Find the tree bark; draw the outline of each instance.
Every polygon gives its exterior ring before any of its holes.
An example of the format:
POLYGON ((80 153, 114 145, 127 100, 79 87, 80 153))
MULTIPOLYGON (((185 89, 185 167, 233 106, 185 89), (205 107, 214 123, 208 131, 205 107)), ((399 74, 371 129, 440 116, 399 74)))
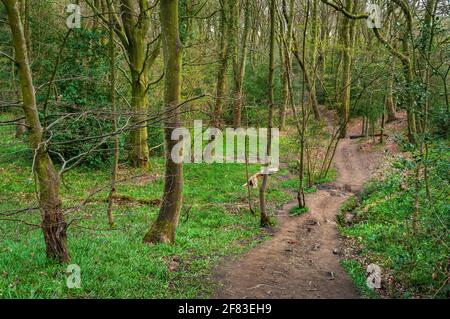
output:
POLYGON ((221 127, 223 123, 222 113, 225 101, 227 72, 229 63, 230 52, 234 52, 235 41, 233 32, 236 16, 237 0, 227 0, 222 2, 220 25, 220 33, 221 37, 220 41, 219 62, 219 66, 217 76, 216 93, 212 124, 216 127, 221 127))
MULTIPOLYGON (((133 126, 130 133, 130 142, 128 158, 132 166, 147 169, 149 165, 149 155, 147 122, 148 112, 148 108, 149 70, 159 54, 159 44, 154 50, 149 52, 147 41, 147 35, 149 30, 151 15, 151 10, 149 1, 142 0, 138 1, 124 0, 120 0, 120 16, 116 11, 114 1, 107 1, 108 10, 113 13, 115 24, 114 30, 124 49, 128 57, 127 61, 129 66, 132 96, 131 106, 133 113, 132 122, 133 126)), ((99 11, 97 6, 90 0, 85 0, 88 5, 92 8, 94 12, 105 24, 109 24, 108 19, 99 11)))
MULTIPOLYGON (((116 68, 115 63, 116 55, 114 39, 114 25, 113 14, 110 10, 109 15, 109 42, 110 64, 110 96, 112 119, 112 132, 115 132, 117 129, 117 118, 116 95, 116 68)), ((108 201, 108 206, 107 213, 108 221, 110 228, 114 228, 114 219, 112 210, 113 208, 113 201, 114 195, 116 191, 116 185, 118 169, 119 159, 119 136, 116 134, 114 137, 114 141, 113 160, 111 172, 111 186, 108 201)))
POLYGON ((144 1, 144 6, 138 10, 134 10, 136 4, 132 4, 130 0, 121 0, 122 19, 128 42, 127 50, 129 59, 129 65, 131 76, 132 99, 133 117, 133 125, 135 126, 130 133, 130 139, 129 160, 132 166, 147 169, 149 165, 149 156, 147 123, 148 99, 147 88, 148 90, 149 67, 150 65, 148 60, 147 51, 146 36, 149 28, 150 18, 149 10, 148 3, 144 1), (138 11, 138 17, 135 16, 138 11))
POLYGON ((166 111, 169 111, 167 116, 164 120, 165 125, 164 132, 166 148, 165 181, 163 199, 159 214, 156 220, 144 238, 144 241, 150 243, 173 243, 175 240, 175 234, 178 223, 182 201, 183 179, 183 169, 182 164, 175 163, 171 156, 171 150, 178 142, 171 139, 173 130, 180 127, 180 115, 178 109, 180 102, 182 67, 182 46, 179 37, 179 31, 178 0, 160 0, 161 29, 162 31, 165 77, 165 93, 164 98, 166 111))
MULTIPOLYGON (((349 117, 350 109, 351 84, 352 76, 352 49, 353 45, 351 35, 352 30, 351 29, 354 23, 351 19, 347 17, 343 17, 342 21, 341 34, 342 56, 342 78, 341 99, 341 127, 342 125, 341 134, 341 138, 345 138, 347 133, 347 125, 349 117)), ((346 0, 345 5, 346 10, 350 12, 353 10, 353 0, 346 0)))
POLYGON ((394 68, 394 61, 391 62, 390 73, 388 79, 386 97, 386 101, 385 101, 388 118, 387 116, 387 123, 393 122, 397 120, 395 104, 394 97, 394 75, 395 77, 394 68))
POLYGON ((36 99, 33 85, 32 74, 29 64, 27 49, 27 45, 19 9, 19 2, 14 0, 1 0, 5 5, 12 34, 13 43, 20 80, 23 103, 23 109, 29 129, 30 144, 34 152, 34 165, 33 165, 38 191, 39 203, 42 219, 42 227, 46 248, 47 258, 56 259, 62 263, 68 262, 70 259, 67 247, 67 234, 66 236, 67 225, 61 208, 62 204, 59 193, 59 177, 48 154, 43 134, 43 129, 40 122, 36 103, 36 99))
POLYGON ((313 0, 312 15, 312 32, 311 39, 312 37, 311 46, 311 78, 310 97, 311 101, 313 101, 316 103, 311 103, 315 119, 320 122, 321 117, 316 95, 316 81, 315 81, 317 74, 318 67, 317 63, 318 49, 318 43, 320 32, 320 25, 318 9, 318 4, 319 0, 313 0))
MULTIPOLYGON (((269 41, 270 45, 269 62, 269 78, 268 83, 269 89, 268 93, 269 99, 268 121, 267 152, 268 157, 270 156, 271 152, 273 120, 274 98, 274 84, 275 52, 275 20, 276 0, 271 0, 270 7, 270 37, 269 41)), ((268 180, 269 176, 267 172, 264 174, 262 184, 259 191, 260 217, 260 223, 262 227, 270 226, 271 222, 267 214, 266 207, 266 202, 265 193, 267 188, 268 180)))
MULTIPOLYGON (((279 126, 280 130, 285 130, 286 115, 286 111, 289 103, 290 97, 289 86, 288 79, 289 73, 292 67, 291 62, 291 52, 293 33, 294 5, 294 0, 289 0, 289 14, 287 14, 286 1, 287 0, 283 0, 283 11, 287 27, 287 32, 285 40, 283 38, 283 32, 280 31, 280 54, 283 58, 282 88, 283 101, 280 108, 279 117, 279 126), (281 42, 286 41, 286 44, 281 42)), ((282 23, 280 23, 280 30, 282 30, 282 23)))
MULTIPOLYGON (((239 49, 239 45, 235 45, 235 53, 233 57, 234 83, 234 104, 233 123, 236 128, 240 127, 241 123, 241 118, 243 99, 243 83, 245 74, 247 53, 248 49, 247 46, 249 30, 250 18, 250 11, 251 5, 250 0, 246 0, 244 8, 244 27, 242 33, 240 51, 239 49)), ((235 35, 234 36, 236 39, 239 38, 239 30, 235 24, 234 31, 235 35)))

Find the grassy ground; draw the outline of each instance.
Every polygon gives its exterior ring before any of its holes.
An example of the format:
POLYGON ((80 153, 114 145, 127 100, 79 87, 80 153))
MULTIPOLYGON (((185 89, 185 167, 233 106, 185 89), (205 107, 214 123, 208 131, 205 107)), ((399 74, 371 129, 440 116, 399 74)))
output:
MULTIPOLYGON (((195 164, 185 166, 184 207, 175 245, 147 245, 142 242, 142 238, 158 212, 158 207, 144 201, 157 200, 161 197, 163 185, 163 161, 155 158, 150 173, 131 179, 140 172, 122 169, 120 178, 127 180, 119 184, 118 193, 122 196, 113 209, 117 227, 110 231, 107 226, 106 205, 107 191, 97 193, 83 209, 67 214, 66 218, 71 224, 67 234, 72 263, 81 266, 82 289, 70 289, 66 287, 66 267, 46 260, 43 236, 39 228, 27 225, 22 222, 38 225, 40 220, 38 211, 6 217, 20 221, 7 221, 5 216, 0 216, 0 298, 183 298, 206 297, 214 287, 206 278, 222 256, 244 252, 266 236, 260 231, 258 216, 253 216, 246 207, 245 166, 240 164, 195 164), (185 211, 192 205, 188 215, 185 211)), ((0 127, 0 212, 16 209, 36 206, 33 180, 30 178, 31 156, 24 143, 14 138, 12 127, 0 127)), ((62 196, 65 208, 78 205, 94 191, 108 185, 110 173, 106 170, 90 170, 78 168, 65 175, 62 190, 62 196)), ((292 198, 281 183, 282 179, 272 178, 267 195, 271 210, 292 198)), ((260 166, 250 166, 250 174, 259 170, 260 166)), ((258 194, 253 190, 252 196, 255 201, 258 194)), ((278 175, 287 174, 286 169, 278 175)))
POLYGON ((377 294, 367 288, 365 269, 368 264, 378 264, 382 270, 382 289, 378 291, 381 297, 408 298, 414 297, 437 298, 447 298, 450 290, 448 283, 450 251, 448 247, 449 240, 450 210, 448 200, 450 196, 449 177, 450 167, 448 142, 439 141, 433 144, 430 149, 430 155, 427 161, 429 181, 430 198, 427 197, 423 173, 418 189, 415 181, 416 153, 411 156, 400 156, 393 164, 386 176, 381 180, 373 180, 365 186, 360 204, 354 198, 343 204, 342 213, 354 210, 355 218, 350 224, 345 224, 343 216, 339 217, 341 234, 350 238, 352 247, 357 247, 350 258, 343 261, 343 265, 365 296, 376 298, 377 294), (417 232, 413 232, 413 213, 415 209, 415 202, 417 191, 419 200, 419 211, 417 219, 417 232))

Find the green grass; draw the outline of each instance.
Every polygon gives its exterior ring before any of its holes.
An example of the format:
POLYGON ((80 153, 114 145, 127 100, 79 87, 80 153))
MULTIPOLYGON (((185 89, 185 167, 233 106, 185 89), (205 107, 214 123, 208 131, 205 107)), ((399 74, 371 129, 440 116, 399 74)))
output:
POLYGON ((296 207, 294 208, 290 211, 290 214, 294 216, 299 216, 301 215, 309 212, 309 209, 306 207, 302 208, 296 207))
POLYGON ((368 287, 367 283, 366 272, 364 268, 361 264, 354 260, 348 259, 344 260, 341 260, 341 265, 349 275, 358 290, 363 297, 373 299, 379 298, 378 294, 373 290, 368 287))
MULTIPOLYGON (((241 253, 253 247, 257 242, 266 238, 259 228, 259 218, 251 214, 247 208, 246 189, 242 186, 246 181, 244 164, 187 164, 184 170, 184 204, 177 233, 176 243, 172 245, 149 245, 142 242, 143 237, 158 213, 158 207, 140 204, 136 201, 126 202, 114 206, 115 230, 109 230, 106 215, 106 191, 98 192, 83 209, 66 215, 67 221, 72 222, 68 232, 68 242, 72 263, 81 266, 81 289, 67 289, 66 284, 66 267, 46 259, 43 236, 39 228, 29 226, 17 221, 0 220, 0 298, 195 298, 208 296, 215 287, 209 278, 212 270, 222 257, 241 253), (176 270, 169 267, 176 260, 176 270), (192 205, 188 216, 184 212, 192 205)), ((34 182, 30 178, 31 158, 25 142, 17 142, 12 131, 0 126, 0 212, 21 208, 36 206, 34 182)), ((88 170, 82 167, 66 173, 61 191, 64 208, 79 204, 93 191, 108 185, 110 173, 106 170, 88 170)), ((148 182, 138 179, 122 182, 118 187, 118 194, 136 199, 161 199, 163 184, 163 159, 152 159, 148 182)), ((271 178, 267 196, 269 211, 280 206, 292 197, 276 178, 271 178)), ((38 212, 16 215, 11 218, 22 220, 27 223, 39 225, 40 217, 38 212)), ((137 175, 139 171, 125 170, 120 177, 137 175)), ((251 175, 259 170, 260 166, 252 165, 250 171, 251 175)), ((252 198, 256 204, 258 196, 257 190, 252 190, 252 198)))
MULTIPOLYGON (((337 173, 336 169, 332 168, 332 170, 331 168, 326 176, 327 177, 320 178, 316 175, 315 181, 315 185, 318 185, 328 183, 333 181, 336 179, 337 173)), ((294 176, 282 182, 281 181, 280 185, 293 191, 298 191, 299 183, 298 177, 294 176)), ((316 186, 311 186, 313 187, 305 187, 304 190, 305 194, 313 193, 317 192, 317 190, 316 186)))
POLYGON ((361 203, 358 207, 353 199, 345 203, 341 209, 342 213, 353 209, 356 216, 352 224, 348 227, 340 227, 340 231, 344 236, 348 236, 358 239, 362 246, 361 250, 357 251, 358 260, 346 261, 345 267, 354 279, 357 286, 361 284, 361 275, 355 263, 362 260, 366 265, 371 263, 378 264, 384 272, 389 273, 393 279, 393 283, 385 283, 385 293, 391 297, 400 298, 409 298, 413 296, 418 296, 428 298, 444 298, 449 294, 448 275, 448 257, 450 253, 448 246, 449 241, 450 211, 448 200, 450 196, 449 177, 450 154, 448 144, 442 141, 431 145, 430 150, 430 156, 428 160, 430 193, 431 197, 427 198, 424 181, 421 177, 418 195, 420 208, 417 220, 417 233, 413 232, 413 220, 414 205, 417 192, 415 181, 415 161, 407 158, 401 157, 394 162, 386 177, 382 180, 373 180, 364 187, 361 203))
POLYGON ((351 212, 356 209, 359 203, 358 204, 358 199, 353 195, 346 199, 344 203, 341 205, 340 210, 341 213, 350 212, 351 212))

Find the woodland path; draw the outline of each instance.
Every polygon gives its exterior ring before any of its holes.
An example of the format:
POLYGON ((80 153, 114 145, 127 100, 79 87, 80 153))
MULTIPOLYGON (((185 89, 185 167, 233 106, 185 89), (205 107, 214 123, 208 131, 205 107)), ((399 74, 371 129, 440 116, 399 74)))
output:
MULTIPOLYGON (((352 194, 360 191, 364 183, 370 176, 374 169, 375 158, 380 154, 364 151, 357 141, 342 138, 337 148, 333 164, 339 173, 335 182, 320 186, 317 192, 306 196, 306 201, 309 208, 309 213, 296 217, 289 216, 289 211, 297 205, 296 200, 287 204, 278 213, 279 227, 271 239, 262 243, 242 256, 237 260, 230 259, 223 262, 216 271, 214 277, 222 285, 212 297, 217 298, 281 298, 288 299, 343 298, 347 299, 360 297, 351 280, 340 265, 340 238, 336 223, 336 216, 342 203, 352 194)), ((357 126, 351 129, 356 132, 357 126)))

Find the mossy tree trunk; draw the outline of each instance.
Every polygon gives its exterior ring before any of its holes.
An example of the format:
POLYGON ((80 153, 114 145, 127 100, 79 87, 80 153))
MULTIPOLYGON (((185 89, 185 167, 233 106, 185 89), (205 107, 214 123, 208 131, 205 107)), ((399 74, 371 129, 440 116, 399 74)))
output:
MULTIPOLYGON (((133 115, 128 158, 132 166, 146 169, 149 165, 149 155, 147 122, 149 102, 148 96, 149 84, 149 71, 156 59, 159 53, 159 42, 156 42, 155 49, 151 50, 149 45, 147 36, 149 32, 152 8, 147 0, 122 0, 118 1, 120 8, 118 12, 115 7, 115 1, 110 0, 106 0, 108 11, 113 12, 114 26, 114 30, 123 47, 126 52, 130 73, 129 79, 131 88, 132 98, 131 104, 133 115)), ((91 7, 96 15, 108 26, 110 20, 99 9, 92 0, 85 0, 87 4, 91 7)))
POLYGON ((163 42, 163 51, 165 68, 165 84, 164 95, 165 107, 168 114, 164 120, 165 124, 166 163, 165 166, 165 181, 163 198, 158 217, 144 238, 144 241, 150 243, 174 243, 176 230, 178 223, 182 201, 183 179, 183 169, 182 164, 175 163, 171 156, 171 150, 178 142, 171 139, 172 131, 180 126, 180 115, 178 109, 180 102, 182 67, 182 45, 179 38, 179 27, 178 0, 160 0, 161 29, 163 42))
POLYGON ((44 134, 37 109, 36 100, 31 71, 28 58, 27 45, 24 29, 21 19, 20 13, 19 2, 15 0, 2 0, 3 4, 5 5, 11 30, 16 62, 19 76, 23 101, 23 109, 29 131, 30 143, 34 153, 34 161, 33 166, 37 184, 39 204, 42 218, 42 228, 45 240, 47 257, 53 259, 57 259, 60 263, 68 262, 70 259, 67 247, 67 239, 66 232, 67 226, 61 206, 62 204, 59 193, 59 177, 48 154, 44 138, 44 134))
POLYGON ((148 62, 146 37, 149 29, 150 19, 149 6, 148 1, 139 1, 139 9, 135 8, 136 6, 135 1, 125 0, 121 0, 121 10, 123 26, 127 40, 126 47, 129 60, 129 67, 131 75, 132 102, 131 103, 133 110, 133 128, 130 133, 129 162, 135 167, 139 167, 144 169, 148 168, 149 162, 148 134, 147 129, 148 96, 149 60, 148 62))

